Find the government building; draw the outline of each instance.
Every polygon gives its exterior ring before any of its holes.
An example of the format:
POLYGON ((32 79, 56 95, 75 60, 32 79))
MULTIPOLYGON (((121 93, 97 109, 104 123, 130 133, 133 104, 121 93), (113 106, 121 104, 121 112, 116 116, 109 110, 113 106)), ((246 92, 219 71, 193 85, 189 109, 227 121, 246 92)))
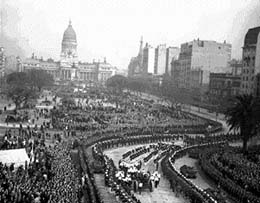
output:
POLYGON ((42 69, 52 75, 55 81, 59 82, 60 81, 74 81, 88 83, 96 83, 105 84, 106 80, 117 73, 117 68, 108 63, 105 58, 102 62, 97 60, 97 62, 93 61, 92 63, 84 62, 79 61, 77 51, 77 40, 76 33, 74 30, 70 20, 68 27, 64 32, 61 47, 60 61, 55 61, 52 59, 43 60, 43 58, 39 58, 33 54, 31 58, 26 58, 28 59, 23 60, 21 67, 19 71, 27 71, 33 69, 42 69))

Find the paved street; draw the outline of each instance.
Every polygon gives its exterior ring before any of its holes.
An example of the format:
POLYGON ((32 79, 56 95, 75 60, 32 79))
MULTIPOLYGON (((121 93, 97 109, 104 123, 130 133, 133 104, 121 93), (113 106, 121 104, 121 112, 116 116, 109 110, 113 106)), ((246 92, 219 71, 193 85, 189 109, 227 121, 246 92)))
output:
MULTIPOLYGON (((137 194, 138 193, 135 194, 137 198, 141 200, 141 202, 148 203, 183 203, 186 201, 181 197, 176 197, 174 193, 173 193, 171 189, 168 181, 165 177, 161 176, 160 184, 159 184, 158 188, 151 192, 148 189, 143 191, 141 195, 137 194)), ((118 161, 122 158, 122 154, 123 154, 131 149, 136 148, 142 145, 136 145, 134 146, 124 147, 105 151, 105 154, 112 158, 117 166, 118 161)), ((142 167, 144 170, 155 171, 155 166, 153 163, 153 159, 151 159, 145 166, 143 163, 142 167)), ((162 173, 160 168, 159 167, 159 171, 160 175, 162 173)))
POLYGON ((190 179, 193 183, 201 188, 205 189, 209 188, 213 188, 214 186, 213 182, 210 181, 200 169, 198 166, 198 163, 196 159, 189 158, 187 154, 186 156, 180 158, 175 161, 174 165, 179 172, 182 165, 183 166, 185 164, 189 166, 193 167, 198 171, 196 179, 190 179))

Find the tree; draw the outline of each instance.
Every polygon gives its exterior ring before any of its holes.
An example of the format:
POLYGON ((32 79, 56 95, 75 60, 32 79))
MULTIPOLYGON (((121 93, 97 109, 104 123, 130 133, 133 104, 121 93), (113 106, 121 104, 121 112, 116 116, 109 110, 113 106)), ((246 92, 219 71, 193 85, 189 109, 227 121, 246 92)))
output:
POLYGON ((146 77, 135 77, 133 78, 128 78, 128 82, 127 87, 128 88, 133 91, 138 92, 143 92, 151 90, 152 84, 152 80, 150 78, 146 77))
POLYGON ((113 76, 107 80, 106 85, 111 88, 116 92, 121 94, 123 90, 123 89, 127 87, 127 78, 121 75, 115 75, 113 76))
POLYGON ((36 96, 35 92, 29 89, 28 86, 22 85, 10 85, 7 89, 7 94, 6 94, 8 98, 9 98, 15 103, 16 109, 20 108, 22 104, 25 105, 29 100, 30 99, 34 99, 36 96))
POLYGON ((8 85, 19 86, 23 86, 28 85, 29 81, 28 75, 24 72, 14 72, 9 74, 8 74, 6 78, 6 82, 8 85))
POLYGON ((260 116, 260 103, 258 98, 255 98, 251 95, 240 95, 235 98, 235 102, 231 105, 233 106, 228 107, 225 113, 228 125, 230 126, 230 129, 240 130, 240 132, 243 142, 243 151, 245 155, 247 152, 247 144, 250 138, 255 135, 259 124, 260 116))
POLYGON ((7 97, 11 99, 15 104, 16 108, 20 108, 22 104, 26 104, 30 98, 34 98, 35 97, 35 93, 28 88, 29 81, 28 76, 25 72, 14 72, 12 73, 7 75, 6 80, 7 85, 6 92, 7 97))
POLYGON ((28 70, 27 76, 30 82, 31 87, 36 88, 40 91, 41 91, 42 87, 49 86, 53 85, 54 81, 52 75, 43 70, 39 69, 33 69, 29 71, 28 70))

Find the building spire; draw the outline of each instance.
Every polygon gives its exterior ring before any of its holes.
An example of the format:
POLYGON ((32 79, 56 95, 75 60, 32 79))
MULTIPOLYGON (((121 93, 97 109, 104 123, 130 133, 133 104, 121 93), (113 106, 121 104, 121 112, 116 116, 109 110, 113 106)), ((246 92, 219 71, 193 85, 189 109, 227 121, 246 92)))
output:
POLYGON ((143 51, 143 36, 141 36, 140 45, 139 51, 139 55, 142 55, 143 51))
POLYGON ((69 21, 69 25, 71 25, 72 24, 71 19, 70 17, 69 21))

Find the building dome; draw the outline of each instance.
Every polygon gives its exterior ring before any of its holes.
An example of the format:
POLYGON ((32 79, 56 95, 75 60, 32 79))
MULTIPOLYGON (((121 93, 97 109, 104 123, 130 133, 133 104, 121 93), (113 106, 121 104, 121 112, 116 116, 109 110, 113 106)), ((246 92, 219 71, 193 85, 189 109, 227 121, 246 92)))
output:
POLYGON ((76 33, 73 28, 71 24, 71 21, 70 21, 68 26, 66 30, 65 29, 63 36, 63 40, 61 41, 66 42, 75 42, 75 43, 77 42, 76 37, 76 33))
POLYGON ((69 24, 63 35, 62 44, 61 56, 62 55, 66 56, 75 57, 77 54, 77 43, 76 34, 73 28, 72 29, 71 21, 69 21, 69 24))
POLYGON ((61 47, 61 66, 68 67, 72 67, 74 63, 75 64, 77 65, 78 61, 77 56, 77 43, 76 34, 73 28, 72 29, 71 21, 69 21, 69 24, 67 28, 64 32, 61 47))

